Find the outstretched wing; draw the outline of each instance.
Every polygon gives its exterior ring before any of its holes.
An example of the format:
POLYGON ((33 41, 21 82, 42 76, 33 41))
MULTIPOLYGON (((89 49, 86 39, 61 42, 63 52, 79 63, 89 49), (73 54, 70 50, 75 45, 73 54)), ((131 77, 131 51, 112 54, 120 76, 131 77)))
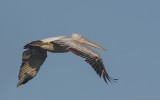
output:
POLYGON ((104 80, 107 84, 107 80, 111 82, 114 81, 114 82, 118 79, 113 79, 110 77, 105 69, 103 62, 100 56, 97 52, 93 50, 81 43, 70 38, 68 38, 66 39, 58 40, 54 41, 54 42, 63 46, 66 46, 68 51, 69 51, 81 57, 85 58, 85 61, 91 65, 92 67, 101 78, 102 75, 104 80))
POLYGON ((45 60, 47 56, 47 52, 39 48, 35 47, 31 48, 29 48, 29 49, 23 52, 22 59, 22 63, 20 69, 19 74, 18 78, 19 76, 19 81, 17 85, 17 87, 28 82, 30 80, 35 77, 39 70, 41 65, 42 65, 45 60))

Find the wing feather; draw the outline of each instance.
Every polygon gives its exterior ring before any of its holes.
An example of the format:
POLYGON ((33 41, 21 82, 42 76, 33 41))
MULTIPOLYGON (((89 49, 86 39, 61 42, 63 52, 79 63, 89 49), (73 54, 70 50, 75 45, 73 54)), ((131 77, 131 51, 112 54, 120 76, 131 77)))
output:
POLYGON ((101 78, 102 75, 104 80, 107 84, 107 80, 111 82, 116 80, 118 79, 112 79, 108 74, 105 68, 102 60, 99 54, 95 51, 91 49, 83 44, 76 41, 70 38, 68 38, 66 39, 58 40, 54 41, 54 42, 63 46, 67 46, 67 50, 73 53, 78 56, 83 57, 81 58, 85 58, 85 61, 91 65, 92 67, 101 78))
POLYGON ((45 60, 47 56, 47 52, 39 48, 35 47, 34 47, 32 48, 31 48, 27 50, 24 51, 22 55, 22 63, 20 68, 19 75, 18 74, 19 81, 17 85, 17 87, 28 82, 30 80, 35 77, 39 70, 41 65, 42 65, 45 60))

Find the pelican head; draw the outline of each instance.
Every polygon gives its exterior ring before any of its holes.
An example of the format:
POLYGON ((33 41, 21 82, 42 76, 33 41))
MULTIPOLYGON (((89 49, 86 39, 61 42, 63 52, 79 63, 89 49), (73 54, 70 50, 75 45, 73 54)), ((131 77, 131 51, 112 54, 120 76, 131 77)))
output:
POLYGON ((77 40, 81 39, 82 37, 83 39, 83 36, 79 34, 76 33, 72 33, 72 38, 73 38, 77 40))
POLYGON ((81 35, 76 33, 73 33, 71 37, 77 41, 82 43, 85 44, 89 45, 96 48, 103 50, 107 50, 106 49, 99 45, 85 38, 81 35))

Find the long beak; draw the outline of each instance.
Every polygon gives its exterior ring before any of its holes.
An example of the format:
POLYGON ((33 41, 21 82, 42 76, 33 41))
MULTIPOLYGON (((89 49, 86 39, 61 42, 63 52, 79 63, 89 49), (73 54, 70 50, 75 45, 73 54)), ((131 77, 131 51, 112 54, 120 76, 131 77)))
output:
POLYGON ((93 42, 92 42, 89 40, 83 37, 83 39, 82 37, 79 41, 83 43, 91 46, 102 50, 106 51, 106 49, 99 45, 93 42))

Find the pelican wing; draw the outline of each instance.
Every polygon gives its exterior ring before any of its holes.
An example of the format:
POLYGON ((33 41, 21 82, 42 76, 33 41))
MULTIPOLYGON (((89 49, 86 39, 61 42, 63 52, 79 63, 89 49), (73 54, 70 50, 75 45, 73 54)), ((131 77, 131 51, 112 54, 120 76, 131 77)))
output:
POLYGON ((107 84, 107 80, 111 82, 116 80, 118 79, 113 79, 110 77, 105 69, 102 59, 101 59, 99 54, 95 51, 86 46, 79 42, 77 42, 77 41, 70 38, 65 39, 53 41, 56 43, 61 45, 62 46, 68 47, 67 48, 67 50, 81 57, 85 58, 85 61, 91 65, 92 67, 101 78, 102 75, 104 80, 107 84))
POLYGON ((20 69, 19 74, 18 78, 19 76, 19 81, 17 85, 17 87, 21 85, 21 84, 25 84, 26 83, 30 80, 35 77, 39 70, 41 65, 42 65, 45 60, 47 56, 47 52, 39 48, 35 47, 31 48, 29 48, 29 49, 23 52, 22 59, 22 63, 20 69))

